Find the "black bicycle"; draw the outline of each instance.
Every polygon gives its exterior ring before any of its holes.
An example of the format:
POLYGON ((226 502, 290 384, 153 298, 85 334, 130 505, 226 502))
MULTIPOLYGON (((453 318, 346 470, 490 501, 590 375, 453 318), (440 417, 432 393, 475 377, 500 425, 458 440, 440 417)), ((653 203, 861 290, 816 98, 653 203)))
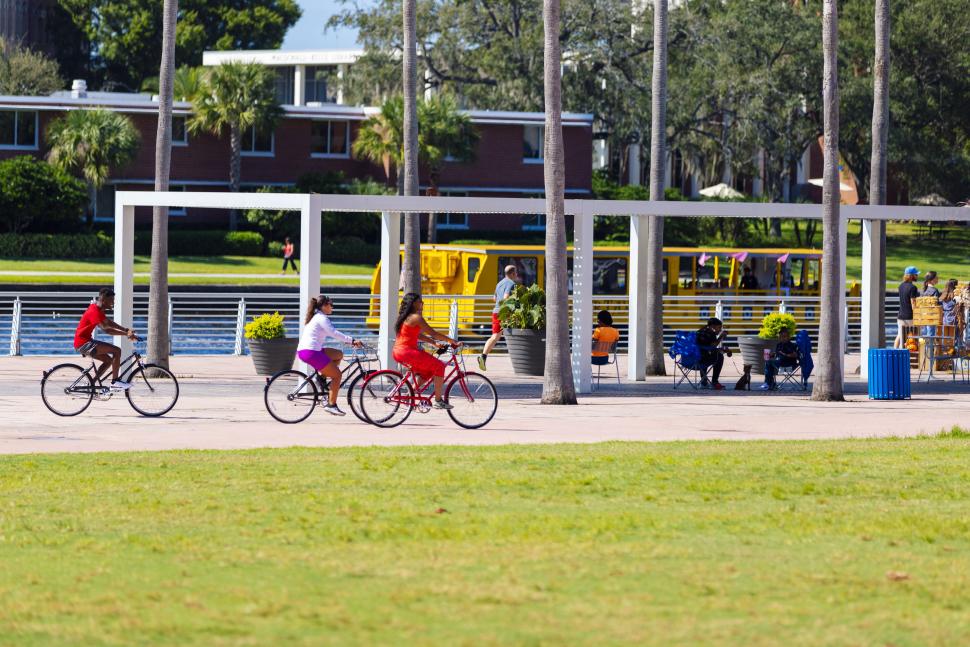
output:
MULTIPOLYGON (((73 363, 59 364, 44 372, 41 384, 41 396, 46 407, 54 414, 67 417, 78 415, 87 409, 93 400, 106 401, 121 391, 113 389, 97 376, 96 364, 93 359, 88 369, 73 363)), ((130 388, 124 391, 126 398, 134 410, 143 416, 154 417, 162 416, 175 406, 179 395, 179 385, 174 375, 167 369, 155 364, 144 364, 138 352, 133 352, 121 362, 118 378, 131 384, 130 388)))
MULTIPOLYGON (((281 423, 292 424, 301 422, 308 418, 318 403, 326 404, 329 387, 329 380, 316 373, 309 376, 302 371, 294 370, 284 370, 267 379, 264 391, 264 402, 267 410, 272 417, 281 423)), ((348 363, 341 372, 341 388, 346 387, 347 404, 358 419, 364 422, 369 422, 360 409, 359 390, 368 376, 380 369, 380 363, 375 349, 368 347, 361 349, 354 348, 348 363)))

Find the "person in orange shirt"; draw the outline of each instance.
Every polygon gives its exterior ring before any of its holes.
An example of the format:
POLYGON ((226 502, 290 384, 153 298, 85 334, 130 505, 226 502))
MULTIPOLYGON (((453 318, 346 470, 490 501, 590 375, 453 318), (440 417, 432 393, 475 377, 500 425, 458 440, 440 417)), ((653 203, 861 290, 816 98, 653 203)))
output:
POLYGON ((286 237, 284 242, 283 251, 284 259, 281 274, 285 274, 287 269, 288 263, 292 265, 294 272, 299 272, 294 258, 294 246, 289 237, 286 237))
POLYGON ((596 350, 598 341, 601 345, 600 348, 607 348, 606 344, 614 343, 619 340, 620 334, 618 330, 612 326, 614 320, 608 310, 601 310, 597 315, 598 326, 593 332, 594 349, 592 352, 592 359, 591 363, 594 365, 607 365, 608 361, 609 353, 604 350, 596 350))

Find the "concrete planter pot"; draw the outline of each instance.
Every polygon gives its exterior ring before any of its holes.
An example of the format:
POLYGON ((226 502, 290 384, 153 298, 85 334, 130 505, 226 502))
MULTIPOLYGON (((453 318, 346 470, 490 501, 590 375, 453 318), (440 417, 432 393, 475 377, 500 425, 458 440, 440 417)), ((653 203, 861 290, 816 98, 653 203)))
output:
POLYGON ((247 340, 257 375, 273 375, 281 371, 291 369, 293 365, 299 340, 295 338, 282 338, 269 340, 247 340))
POLYGON ((544 375, 545 355, 545 330, 537 331, 529 329, 505 329, 504 333, 514 371, 517 375, 540 376, 544 375))
POLYGON ((764 351, 769 350, 773 351, 777 343, 777 339, 764 339, 757 336, 739 336, 738 343, 741 351, 743 364, 752 366, 752 373, 764 375, 764 351))

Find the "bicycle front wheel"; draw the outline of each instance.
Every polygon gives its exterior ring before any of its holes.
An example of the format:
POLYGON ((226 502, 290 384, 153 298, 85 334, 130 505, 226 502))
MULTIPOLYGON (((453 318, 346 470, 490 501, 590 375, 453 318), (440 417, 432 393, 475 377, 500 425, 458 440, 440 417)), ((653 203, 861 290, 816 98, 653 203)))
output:
POLYGON ((302 422, 312 413, 319 399, 319 394, 316 384, 303 373, 295 370, 288 370, 276 374, 267 384, 264 390, 264 403, 268 412, 273 418, 282 423, 291 424, 302 422))
POLYGON ((79 366, 72 364, 61 364, 47 372, 41 383, 41 393, 44 404, 54 414, 67 417, 79 415, 91 404, 94 394, 94 382, 88 373, 79 366))
POLYGON ((365 380, 360 390, 360 408, 367 421, 379 427, 388 428, 397 426, 403 423, 410 414, 413 408, 413 392, 409 383, 403 379, 402 375, 394 371, 386 370, 375 372, 365 380))
POLYGON ((491 381, 483 375, 476 373, 466 373, 455 378, 448 386, 446 393, 447 401, 453 408, 448 410, 448 414, 456 424, 467 429, 475 429, 483 427, 491 421, 497 410, 498 398, 496 390, 491 381))
POLYGON ((361 409, 360 398, 363 386, 369 375, 368 373, 360 373, 354 377, 347 387, 347 404, 356 417, 361 421, 366 423, 370 422, 361 409))
POLYGON ((170 411, 176 404, 179 394, 179 386, 174 374, 166 368, 153 364, 147 364, 138 368, 130 375, 128 380, 131 386, 125 393, 129 403, 135 411, 144 416, 151 417, 159 417, 170 411))

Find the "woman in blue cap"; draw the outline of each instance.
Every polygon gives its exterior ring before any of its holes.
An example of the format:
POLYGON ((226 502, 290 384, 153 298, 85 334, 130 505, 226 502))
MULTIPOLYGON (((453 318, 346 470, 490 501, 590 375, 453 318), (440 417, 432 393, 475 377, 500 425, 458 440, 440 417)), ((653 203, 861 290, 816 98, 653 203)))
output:
POLYGON ((894 341, 894 348, 902 348, 904 341, 904 326, 913 326, 913 312, 915 304, 915 300, 919 297, 919 290, 915 284, 918 279, 919 271, 915 266, 909 266, 904 271, 903 281, 899 287, 899 308, 897 316, 897 335, 894 341))

